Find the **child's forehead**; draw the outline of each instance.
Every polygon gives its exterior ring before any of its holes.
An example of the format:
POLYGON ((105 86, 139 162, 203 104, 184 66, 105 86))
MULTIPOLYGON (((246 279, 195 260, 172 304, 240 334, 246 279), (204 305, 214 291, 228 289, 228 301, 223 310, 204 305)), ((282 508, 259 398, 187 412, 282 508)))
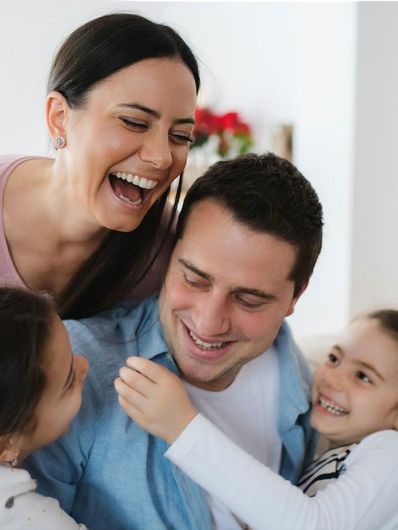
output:
POLYGON ((338 345, 345 355, 358 362, 363 362, 375 366, 384 373, 391 371, 397 378, 398 385, 398 342, 387 332, 382 327, 376 319, 361 318, 356 320, 350 324, 339 340, 338 345))
POLYGON ((354 342, 369 341, 377 343, 380 342, 387 342, 392 344, 398 350, 398 341, 393 338, 382 326, 379 319, 363 317, 352 321, 342 335, 342 340, 348 343, 354 342))

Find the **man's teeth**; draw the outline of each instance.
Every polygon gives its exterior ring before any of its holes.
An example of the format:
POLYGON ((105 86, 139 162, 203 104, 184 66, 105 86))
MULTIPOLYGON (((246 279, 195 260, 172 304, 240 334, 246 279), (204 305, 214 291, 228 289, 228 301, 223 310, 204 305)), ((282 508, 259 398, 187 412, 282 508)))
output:
POLYGON ((329 401, 324 398, 320 397, 319 402, 320 406, 333 414, 337 415, 348 414, 348 410, 341 407, 329 401))
POLYGON ((226 343, 220 342, 222 343, 207 343, 202 341, 197 337, 190 331, 188 332, 195 343, 195 344, 201 348, 206 350, 218 348, 220 348, 226 343))
POLYGON ((137 176, 138 175, 133 175, 129 173, 120 172, 116 172, 114 173, 113 173, 116 177, 126 181, 144 189, 153 189, 158 183, 158 181, 137 176))

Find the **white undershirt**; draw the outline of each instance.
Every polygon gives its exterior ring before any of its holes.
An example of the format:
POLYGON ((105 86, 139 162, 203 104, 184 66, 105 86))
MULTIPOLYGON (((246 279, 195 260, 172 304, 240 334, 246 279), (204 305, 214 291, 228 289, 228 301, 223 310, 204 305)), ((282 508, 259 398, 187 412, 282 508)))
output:
MULTIPOLYGON (((278 473, 280 465, 281 451, 281 442, 277 429, 278 367, 275 348, 271 347, 262 355, 243 366, 233 383, 225 390, 218 392, 207 391, 193 386, 188 383, 184 383, 192 402, 199 411, 219 428, 233 441, 259 461, 278 473)), ((245 527, 228 508, 213 496, 209 495, 209 504, 214 523, 213 528, 217 530, 240 530, 245 527)))

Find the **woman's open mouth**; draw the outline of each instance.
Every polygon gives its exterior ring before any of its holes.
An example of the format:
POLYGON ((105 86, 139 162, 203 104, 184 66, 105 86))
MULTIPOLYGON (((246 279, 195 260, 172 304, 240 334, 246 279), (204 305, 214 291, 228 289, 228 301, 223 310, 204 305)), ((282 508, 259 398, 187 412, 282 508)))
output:
POLYGON ((157 186, 159 182, 155 180, 123 172, 115 172, 109 174, 109 180, 113 191, 118 198, 127 204, 134 206, 141 206, 149 192, 157 186))

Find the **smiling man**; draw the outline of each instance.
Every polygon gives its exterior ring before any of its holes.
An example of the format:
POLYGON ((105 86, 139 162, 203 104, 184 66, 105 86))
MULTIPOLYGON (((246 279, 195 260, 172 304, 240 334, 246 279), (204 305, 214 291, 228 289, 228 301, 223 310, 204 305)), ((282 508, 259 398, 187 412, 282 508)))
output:
POLYGON ((246 155, 215 165, 189 189, 178 223, 175 248, 159 299, 151 298, 136 307, 123 306, 90 319, 69 322, 68 327, 75 352, 85 354, 91 366, 81 411, 67 435, 32 458, 29 471, 39 479, 40 491, 57 496, 65 509, 89 527, 99 530, 156 529, 242 529, 240 521, 214 498, 207 498, 202 490, 163 457, 168 444, 147 434, 122 411, 113 384, 127 356, 138 355, 151 359, 180 374, 196 407, 245 450, 290 480, 295 481, 300 475, 305 458, 310 458, 314 440, 308 421, 310 393, 308 369, 283 318, 292 314, 296 303, 306 288, 321 248, 322 234, 322 209, 315 191, 292 164, 272 154, 246 155))

